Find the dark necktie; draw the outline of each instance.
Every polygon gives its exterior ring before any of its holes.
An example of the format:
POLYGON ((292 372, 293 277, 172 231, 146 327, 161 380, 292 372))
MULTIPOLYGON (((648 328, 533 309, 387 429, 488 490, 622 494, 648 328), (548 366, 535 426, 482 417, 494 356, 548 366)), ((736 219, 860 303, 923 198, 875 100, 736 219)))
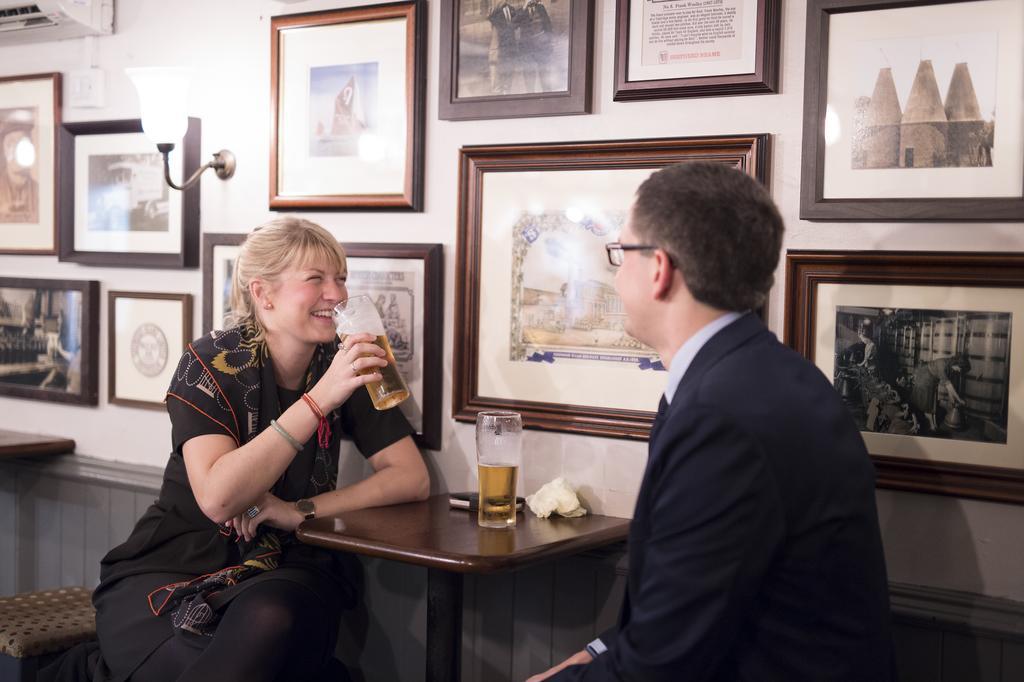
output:
POLYGON ((664 395, 660 399, 658 410, 653 423, 652 426, 649 438, 649 444, 653 444, 657 434, 664 422, 668 409, 668 403, 664 395))

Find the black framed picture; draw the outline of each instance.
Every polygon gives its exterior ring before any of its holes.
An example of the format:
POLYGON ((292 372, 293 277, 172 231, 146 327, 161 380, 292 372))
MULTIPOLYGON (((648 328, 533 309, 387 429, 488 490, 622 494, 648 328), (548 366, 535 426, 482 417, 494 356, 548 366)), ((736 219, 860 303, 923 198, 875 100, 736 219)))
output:
POLYGON ((98 401, 98 371, 99 281, 89 281, 16 278, 0 277, 0 395, 5 395, 54 402, 96 405, 98 401))
POLYGON ((1024 3, 990 0, 811 0, 808 5, 800 218, 825 221, 1024 221, 1024 28, 1024 3))
POLYGON ((593 29, 594 13, 593 0, 452 0, 441 4, 441 62, 439 82, 439 115, 440 119, 457 120, 583 114, 591 112, 593 29))
MULTIPOLYGON (((199 183, 184 192, 170 188, 165 181, 162 156, 143 133, 140 119, 65 124, 61 130, 59 260, 92 265, 139 267, 191 268, 198 266, 200 187, 199 183)), ((170 154, 170 166, 179 178, 199 166, 201 127, 199 119, 191 118, 185 138, 170 154)))

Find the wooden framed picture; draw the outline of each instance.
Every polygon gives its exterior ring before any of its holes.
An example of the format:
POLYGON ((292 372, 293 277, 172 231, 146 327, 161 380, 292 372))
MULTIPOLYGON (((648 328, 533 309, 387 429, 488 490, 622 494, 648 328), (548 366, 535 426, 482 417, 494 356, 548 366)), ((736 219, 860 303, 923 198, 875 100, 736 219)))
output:
POLYGON ((593 0, 453 0, 441 4, 441 61, 439 83, 439 119, 458 120, 580 114, 591 113, 593 30, 593 0))
POLYGON ((464 147, 460 152, 460 190, 453 391, 453 413, 456 420, 473 421, 480 410, 509 409, 522 413, 524 427, 636 439, 647 438, 666 379, 657 354, 624 332, 625 314, 613 284, 614 268, 608 262, 604 244, 616 240, 640 183, 655 170, 677 162, 711 161, 730 165, 766 182, 769 136, 744 136, 464 147))
POLYGON ((247 233, 203 233, 203 247, 202 268, 203 272, 202 305, 202 331, 205 335, 214 329, 225 329, 225 317, 230 311, 230 302, 231 284, 235 262, 241 245, 247 237, 247 233))
POLYGON ((140 292, 108 291, 108 401, 113 404, 151 409, 164 409, 164 398, 179 359, 192 338, 192 296, 188 294, 171 294, 140 292))
POLYGON ((99 281, 35 279, 0 277, 0 394, 46 401, 90 405, 98 404, 98 377, 99 281))
POLYGON ((613 100, 628 101, 778 92, 781 11, 781 0, 715 0, 711 2, 667 2, 644 0, 617 0, 615 20, 615 86, 613 100))
POLYGON ((1011 0, 811 0, 808 5, 800 218, 813 221, 1024 221, 1024 39, 1024 4, 1011 0))
POLYGON ((348 266, 347 290, 350 296, 367 295, 374 301, 382 320, 400 372, 410 388, 411 396, 399 407, 415 429, 415 439, 422 448, 441 450, 443 309, 443 245, 437 244, 344 243, 348 266))
POLYGON ((820 367, 848 406, 877 465, 878 486, 1024 504, 1024 347, 1019 342, 1024 335, 1024 254, 921 252, 844 252, 790 251, 786 258, 785 342, 820 367))
POLYGON ((56 254, 57 129, 61 119, 61 73, 45 73, 32 75, 0 77, 0 254, 56 254))
MULTIPOLYGON (((140 119, 70 123, 61 128, 60 207, 60 260, 92 265, 164 268, 193 268, 198 265, 200 188, 198 184, 183 192, 171 188, 165 183, 162 155, 143 133, 140 119)), ((179 177, 199 166, 201 127, 199 119, 191 118, 185 138, 170 154, 170 166, 179 177)))
POLYGON ((271 110, 270 209, 339 209, 422 210, 426 64, 426 4, 420 0, 273 17, 271 21, 271 110))

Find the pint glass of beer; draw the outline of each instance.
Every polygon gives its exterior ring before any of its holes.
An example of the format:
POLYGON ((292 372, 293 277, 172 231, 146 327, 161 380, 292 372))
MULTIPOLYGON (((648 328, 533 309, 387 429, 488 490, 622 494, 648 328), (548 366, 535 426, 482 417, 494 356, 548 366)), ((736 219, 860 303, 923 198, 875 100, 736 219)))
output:
POLYGON ((477 414, 476 428, 477 455, 479 479, 479 497, 478 524, 483 527, 492 528, 514 527, 516 523, 516 492, 518 472, 521 461, 522 433, 522 421, 519 413, 504 411, 484 411, 477 414))
POLYGON ((365 384, 374 406, 377 410, 386 410, 399 404, 410 396, 408 387, 399 372, 379 312, 369 296, 358 295, 341 302, 334 308, 335 325, 339 338, 343 341, 349 334, 366 333, 376 336, 374 343, 385 351, 385 358, 388 363, 386 367, 373 367, 358 372, 362 374, 369 374, 379 371, 383 378, 379 381, 365 384))

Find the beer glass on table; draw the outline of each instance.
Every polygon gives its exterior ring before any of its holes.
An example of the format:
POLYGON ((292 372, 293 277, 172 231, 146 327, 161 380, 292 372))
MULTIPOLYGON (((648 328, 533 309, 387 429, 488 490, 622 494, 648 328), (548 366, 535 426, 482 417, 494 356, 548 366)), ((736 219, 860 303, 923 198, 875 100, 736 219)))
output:
POLYGON ((489 528, 506 528, 516 526, 516 487, 521 458, 522 436, 522 421, 519 413, 506 411, 484 411, 477 414, 476 423, 476 434, 479 487, 478 525, 489 528))
POLYGON ((334 309, 335 326, 339 337, 342 341, 351 334, 366 333, 376 336, 374 343, 385 351, 385 358, 388 363, 386 367, 373 367, 359 371, 362 375, 379 372, 383 379, 366 385, 374 407, 378 410, 386 410, 399 404, 410 396, 410 392, 398 369, 378 310, 369 296, 359 294, 341 302, 334 309))

